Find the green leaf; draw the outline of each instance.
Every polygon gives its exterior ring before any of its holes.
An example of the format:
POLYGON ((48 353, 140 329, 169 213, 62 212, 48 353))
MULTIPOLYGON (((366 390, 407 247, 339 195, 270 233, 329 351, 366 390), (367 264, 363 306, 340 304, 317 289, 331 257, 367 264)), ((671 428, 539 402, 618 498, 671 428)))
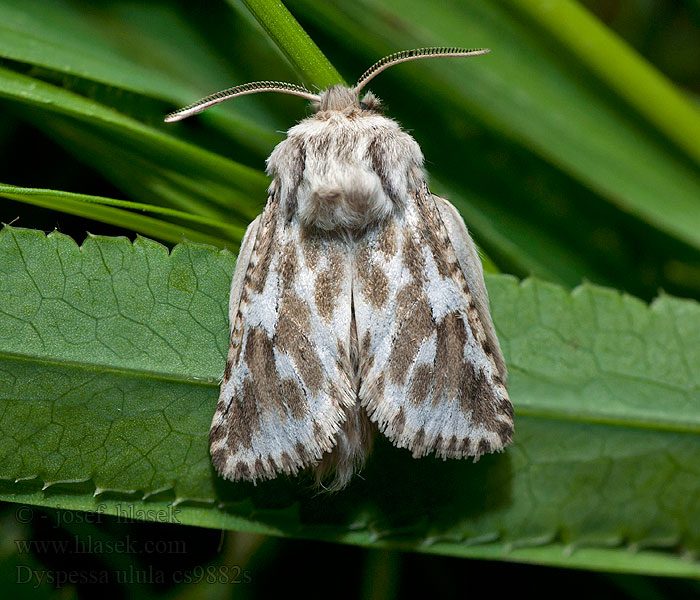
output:
POLYGON ((97 221, 126 227, 145 235, 150 235, 164 241, 177 242, 187 239, 196 242, 208 243, 223 248, 228 243, 239 243, 245 230, 237 225, 216 222, 208 218, 175 210, 152 205, 61 191, 18 187, 0 184, 0 196, 67 213, 91 218, 97 221), (213 236, 201 231, 177 225, 164 220, 148 217, 120 209, 140 210, 195 223, 207 229, 226 231, 228 235, 213 236))
MULTIPOLYGON (((235 190, 223 183, 217 183, 210 180, 198 180, 162 164, 157 158, 149 158, 137 149, 127 147, 111 140, 104 132, 95 132, 81 125, 59 117, 44 117, 40 115, 31 115, 27 119, 40 125, 46 134, 77 155, 87 164, 92 165, 122 189, 132 198, 140 198, 143 203, 170 207, 214 221, 247 224, 255 205, 247 199, 251 196, 235 190), (213 196, 226 200, 226 205, 222 202, 215 204, 210 201, 213 196)), ((264 192, 261 188, 257 195, 264 199, 264 192)))
POLYGON ((5 227, 0 233, 0 433, 0 498, 11 501, 147 517, 146 509, 167 511, 174 522, 433 553, 541 563, 578 568, 700 577, 700 563, 687 557, 700 551, 700 507, 696 493, 700 455, 700 347, 700 304, 663 295, 651 305, 607 289, 586 284, 571 293, 553 284, 498 275, 487 277, 493 315, 510 370, 510 390, 516 410, 516 443, 503 454, 485 456, 477 463, 411 458, 409 453, 381 441, 364 472, 345 492, 317 496, 304 479, 281 479, 256 486, 225 482, 214 474, 206 445, 228 342, 227 295, 235 261, 230 253, 190 243, 178 244, 169 255, 165 247, 141 237, 133 244, 122 238, 89 237, 80 248, 65 235, 5 227))
POLYGON ((140 65, 127 59, 123 54, 115 52, 114 41, 108 35, 96 35, 96 29, 105 34, 108 29, 101 24, 99 19, 90 19, 89 14, 65 3, 50 3, 33 0, 4 0, 0 5, 0 55, 6 58, 39 66, 155 97, 174 97, 191 92, 181 81, 165 72, 150 73, 140 65))
MULTIPOLYGON (((86 92, 125 109, 131 93, 164 100, 177 105, 188 104, 194 99, 212 91, 247 81, 244 63, 228 65, 212 46, 211 31, 199 33, 193 29, 191 15, 186 15, 172 6, 142 5, 104 5, 98 12, 93 4, 88 11, 76 6, 31 0, 0 2, 0 22, 3 34, 0 38, 0 56, 37 67, 32 73, 40 78, 43 70, 57 74, 64 86, 84 80, 89 82, 86 92)), ((238 143, 264 157, 278 140, 275 131, 283 124, 262 107, 260 102, 250 103, 227 103, 225 108, 203 118, 217 123, 217 127, 238 143)), ((292 78, 293 74, 277 56, 271 43, 245 22, 246 10, 241 7, 233 11, 210 5, 206 16, 236 31, 237 35, 226 40, 226 51, 234 55, 254 52, 259 60, 262 53, 268 53, 277 63, 269 75, 284 79, 292 78)), ((143 118, 149 116, 142 103, 132 114, 143 118)), ((161 120, 166 111, 161 109, 157 120, 161 120)))
MULTIPOLYGON (((107 143, 111 138, 131 149, 137 148, 144 157, 187 175, 195 181, 230 186, 238 192, 263 194, 266 178, 259 172, 172 137, 93 101, 63 89, 0 67, 0 95, 50 112, 71 117, 98 129, 107 143)), ((223 198, 213 189, 209 200, 226 206, 229 199, 223 198)), ((251 206, 240 204, 240 210, 252 217, 251 206)))
POLYGON ((642 60, 635 52, 607 29, 584 8, 577 3, 568 0, 547 6, 533 0, 510 0, 511 7, 530 18, 560 45, 564 46, 622 98, 687 154, 696 164, 700 166, 700 146, 696 142, 700 137, 700 117, 697 106, 668 80, 642 60), (666 110, 659 110, 662 105, 666 110))

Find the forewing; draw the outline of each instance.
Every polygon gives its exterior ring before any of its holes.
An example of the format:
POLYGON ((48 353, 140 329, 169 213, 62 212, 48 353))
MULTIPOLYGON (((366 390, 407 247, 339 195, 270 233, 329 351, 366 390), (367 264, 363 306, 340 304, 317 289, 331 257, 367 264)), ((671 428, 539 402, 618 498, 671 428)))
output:
POLYGON ((331 450, 344 416, 344 408, 355 401, 349 353, 351 313, 350 293, 350 263, 345 242, 339 238, 305 232, 294 219, 286 219, 273 193, 263 213, 250 228, 243 243, 233 280, 230 309, 231 341, 220 396, 210 433, 210 446, 215 467, 220 474, 229 479, 263 480, 275 477, 279 472, 295 474, 301 469, 318 461, 324 452, 331 450))
POLYGON ((357 246, 354 262, 353 302, 358 336, 360 375, 359 397, 370 417, 397 446, 409 448, 417 458, 434 450, 441 457, 475 456, 501 449, 512 440, 513 413, 506 389, 505 367, 488 311, 488 303, 480 265, 478 271, 469 254, 478 261, 473 244, 459 215, 451 216, 446 201, 432 196, 427 189, 407 202, 400 216, 368 232, 357 246))
POLYGON ((508 376, 505 362, 490 314, 488 295, 484 281, 482 264, 475 246, 469 234, 463 219, 455 207, 443 198, 434 195, 432 196, 444 225, 449 242, 455 252, 462 273, 464 277, 486 337, 486 347, 493 357, 500 375, 504 382, 508 376))

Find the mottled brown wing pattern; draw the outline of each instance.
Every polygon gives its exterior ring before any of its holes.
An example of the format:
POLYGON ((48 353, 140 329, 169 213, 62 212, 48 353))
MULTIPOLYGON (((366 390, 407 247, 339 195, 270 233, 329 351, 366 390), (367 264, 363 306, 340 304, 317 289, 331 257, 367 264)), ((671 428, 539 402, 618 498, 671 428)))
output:
POLYGON ((397 446, 409 448, 417 458, 433 451, 442 458, 475 456, 501 449, 511 442, 513 431, 513 410, 507 393, 505 366, 491 322, 481 268, 465 277, 466 250, 477 256, 462 220, 455 222, 444 200, 432 196, 426 187, 415 194, 400 215, 368 232, 359 243, 355 256, 353 297, 360 358, 360 380, 359 397, 369 416, 397 446))
POLYGON ((351 293, 350 255, 341 238, 303 232, 295 218, 289 219, 283 212, 273 189, 265 210, 246 235, 233 279, 230 305, 231 341, 219 400, 210 433, 210 445, 215 469, 227 479, 263 480, 275 477, 280 472, 292 474, 320 460, 323 454, 331 450, 345 415, 345 409, 356 401, 350 361, 351 293))

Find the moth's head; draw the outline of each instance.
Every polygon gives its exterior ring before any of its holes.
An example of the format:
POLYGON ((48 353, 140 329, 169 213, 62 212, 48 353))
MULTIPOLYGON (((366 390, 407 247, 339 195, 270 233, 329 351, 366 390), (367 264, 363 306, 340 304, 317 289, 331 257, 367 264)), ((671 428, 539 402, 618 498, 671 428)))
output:
POLYGON ((353 109, 375 111, 381 111, 381 102, 372 92, 368 92, 361 97, 358 91, 354 88, 350 88, 341 84, 337 84, 329 87, 319 94, 319 100, 312 102, 312 106, 315 112, 338 111, 352 111, 353 109))
POLYGON ((354 108, 360 108, 361 105, 358 94, 353 89, 341 84, 337 84, 329 87, 319 94, 319 100, 311 104, 316 112, 335 111, 341 111, 354 108))
POLYGON ((380 101, 369 91, 360 100, 360 93, 370 80, 388 67, 404 62, 426 58, 473 56, 488 53, 489 49, 476 49, 436 47, 438 48, 424 48, 399 52, 385 57, 370 67, 360 78, 355 86, 349 87, 340 84, 331 86, 320 93, 316 94, 299 85, 281 82, 269 81, 254 82, 227 89, 208 96, 188 106, 169 114, 165 118, 166 122, 178 121, 201 112, 214 105, 238 96, 261 92, 277 92, 300 96, 312 101, 316 111, 342 111, 353 108, 377 111, 380 107, 380 101))

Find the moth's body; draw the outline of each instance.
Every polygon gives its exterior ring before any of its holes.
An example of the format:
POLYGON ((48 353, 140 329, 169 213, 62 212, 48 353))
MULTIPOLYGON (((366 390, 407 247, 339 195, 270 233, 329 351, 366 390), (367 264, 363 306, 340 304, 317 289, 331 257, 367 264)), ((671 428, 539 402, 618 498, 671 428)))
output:
POLYGON ((242 244, 232 285, 230 305, 231 341, 218 407, 212 424, 210 440, 214 466, 226 479, 260 481, 313 466, 320 482, 333 474, 332 488, 341 489, 365 461, 377 429, 400 447, 409 448, 416 458, 433 451, 442 458, 460 458, 500 450, 512 440, 512 409, 506 390, 506 369, 489 313, 481 265, 463 221, 450 203, 429 193, 419 145, 392 120, 379 113, 377 100, 369 94, 361 104, 354 89, 336 85, 321 94, 319 111, 292 128, 268 158, 269 198, 263 213, 250 225, 242 244))

